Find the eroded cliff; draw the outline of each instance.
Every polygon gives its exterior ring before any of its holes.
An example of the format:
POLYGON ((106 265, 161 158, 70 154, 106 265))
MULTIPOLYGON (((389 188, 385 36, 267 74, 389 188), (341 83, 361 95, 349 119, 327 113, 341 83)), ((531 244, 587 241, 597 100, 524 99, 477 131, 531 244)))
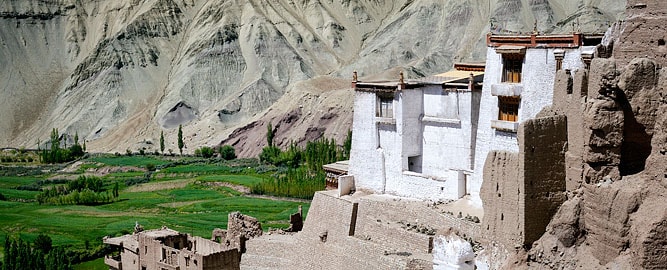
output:
POLYGON ((484 36, 490 29, 511 33, 532 31, 536 20, 538 30, 544 32, 567 32, 573 29, 597 33, 622 16, 621 0, 528 1, 524 0, 472 1, 451 0, 353 1, 161 0, 134 0, 112 1, 75 0, 29 1, 7 0, 0 3, 0 92, 7 105, 0 107, 0 144, 16 146, 35 147, 38 139, 46 139, 50 129, 56 127, 62 132, 77 133, 87 141, 89 150, 114 152, 143 147, 154 150, 161 131, 165 131, 167 147, 176 150, 176 130, 179 124, 184 126, 187 153, 204 144, 233 143, 242 156, 254 156, 261 148, 267 122, 282 123, 278 133, 283 144, 326 136, 343 139, 351 123, 352 97, 349 93, 349 75, 356 69, 364 78, 394 78, 401 68, 410 76, 428 75, 448 70, 454 61, 483 60, 484 36))

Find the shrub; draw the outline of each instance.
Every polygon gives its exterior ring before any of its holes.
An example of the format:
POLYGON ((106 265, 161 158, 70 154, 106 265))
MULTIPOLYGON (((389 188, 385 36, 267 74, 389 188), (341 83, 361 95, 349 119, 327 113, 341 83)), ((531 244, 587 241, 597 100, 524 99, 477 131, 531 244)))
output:
POLYGON ((145 165, 146 170, 151 171, 155 171, 156 169, 156 165, 152 163, 149 163, 145 165))
POLYGON ((205 146, 195 150, 194 154, 197 156, 205 158, 210 158, 214 155, 214 151, 211 147, 205 146))
POLYGON ((225 145, 219 148, 220 157, 226 160, 231 160, 236 158, 235 150, 234 147, 233 147, 229 145, 225 145))
POLYGON ((0 201, 6 201, 6 197, 1 193, 0 194, 0 201))
POLYGON ((281 152, 281 151, 278 147, 274 146, 267 146, 262 149, 262 152, 259 157, 260 161, 272 164, 274 164, 278 163, 278 158, 281 152))

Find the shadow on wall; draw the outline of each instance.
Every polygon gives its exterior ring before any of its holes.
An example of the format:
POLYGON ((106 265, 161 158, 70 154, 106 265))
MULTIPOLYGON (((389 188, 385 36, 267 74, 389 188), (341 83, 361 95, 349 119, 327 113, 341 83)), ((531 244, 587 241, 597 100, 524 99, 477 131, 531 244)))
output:
POLYGON ((636 174, 644 170, 646 161, 652 150, 651 143, 651 135, 647 134, 646 127, 638 122, 635 116, 631 105, 627 97, 623 91, 617 89, 617 101, 623 111, 624 117, 623 142, 621 148, 621 159, 619 169, 621 176, 636 174))

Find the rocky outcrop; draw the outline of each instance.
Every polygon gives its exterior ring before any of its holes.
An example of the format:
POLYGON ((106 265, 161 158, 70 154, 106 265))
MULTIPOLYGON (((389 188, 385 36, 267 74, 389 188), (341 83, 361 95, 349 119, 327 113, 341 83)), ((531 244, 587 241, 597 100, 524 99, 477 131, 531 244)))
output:
POLYGON ((164 130, 168 149, 176 149, 176 127, 183 125, 187 153, 204 144, 232 143, 241 147, 240 156, 255 156, 262 147, 263 123, 278 122, 295 110, 301 110, 299 121, 290 129, 278 130, 279 145, 325 136, 343 140, 351 123, 352 97, 349 93, 349 77, 354 69, 367 78, 394 78, 401 68, 412 76, 430 75, 450 69, 453 61, 484 58, 484 35, 489 29, 489 17, 498 22, 507 20, 501 30, 516 32, 530 32, 537 17, 539 32, 562 32, 570 28, 561 21, 590 16, 579 11, 596 8, 597 14, 611 22, 620 15, 617 5, 608 5, 609 0, 596 6, 584 5, 582 0, 552 1, 406 1, 234 1, 210 0, 92 1, 63 0, 59 1, 10 0, 0 3, 0 79, 0 96, 7 105, 0 107, 0 144, 31 147, 56 127, 66 133, 78 133, 87 143, 88 150, 119 152, 144 146, 139 141, 156 141, 164 130))
MULTIPOLYGON (((580 267, 588 269, 662 269, 667 263, 667 251, 665 237, 667 230, 667 216, 664 209, 664 195, 667 191, 667 150, 667 117, 660 113, 667 108, 667 74, 661 66, 662 59, 632 58, 641 55, 656 53, 654 49, 633 47, 643 52, 629 53, 627 45, 643 38, 654 38, 664 33, 659 26, 642 30, 616 32, 613 54, 610 59, 594 59, 589 71, 576 71, 573 88, 569 90, 564 71, 560 73, 554 91, 554 113, 567 116, 569 129, 567 156, 567 200, 559 209, 547 228, 547 232, 524 254, 518 254, 511 267, 547 267, 559 269, 572 269, 580 267), (577 168, 583 169, 577 181, 577 168)), ((641 23, 657 23, 652 19, 665 11, 664 3, 660 1, 628 1, 629 19, 623 24, 641 23), (648 16, 643 18, 637 14, 639 10, 648 16)))
POLYGON ((613 50, 614 58, 618 60, 619 65, 624 66, 636 58, 648 58, 653 60, 662 65, 667 64, 667 47, 666 43, 667 37, 667 25, 663 24, 667 16, 667 2, 659 0, 628 0, 627 6, 626 17, 623 22, 615 25, 612 29, 614 33, 613 44, 613 50))

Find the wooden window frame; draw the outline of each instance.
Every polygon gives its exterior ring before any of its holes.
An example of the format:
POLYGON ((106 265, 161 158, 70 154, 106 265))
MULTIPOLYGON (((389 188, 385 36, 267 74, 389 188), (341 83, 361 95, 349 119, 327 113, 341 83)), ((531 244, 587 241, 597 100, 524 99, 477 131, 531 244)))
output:
POLYGON ((378 94, 377 98, 377 102, 376 117, 387 118, 394 118, 394 114, 393 116, 394 110, 394 99, 393 94, 388 95, 386 94, 384 95, 378 94))
POLYGON ((503 83, 521 83, 522 71, 524 56, 523 54, 502 54, 503 61, 502 80, 503 83))
POLYGON ((510 122, 518 122, 518 114, 521 98, 518 96, 498 96, 498 107, 499 111, 498 116, 498 120, 510 122))

